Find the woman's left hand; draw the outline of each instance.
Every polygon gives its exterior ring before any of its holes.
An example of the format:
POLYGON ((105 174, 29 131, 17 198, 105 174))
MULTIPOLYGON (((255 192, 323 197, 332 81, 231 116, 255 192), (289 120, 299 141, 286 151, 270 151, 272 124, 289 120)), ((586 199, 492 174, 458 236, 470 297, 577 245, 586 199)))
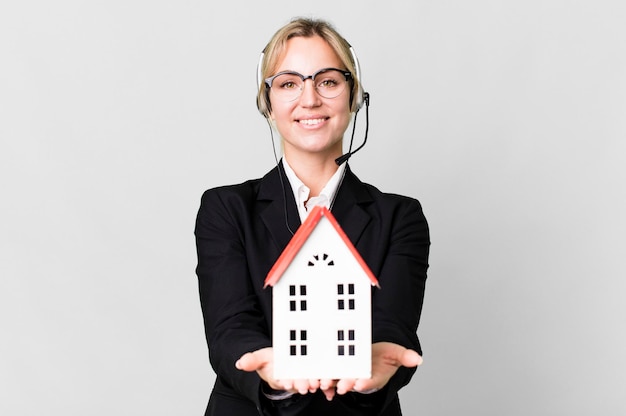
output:
POLYGON ((341 379, 336 382, 336 393, 341 395, 350 391, 354 391, 362 393, 372 393, 381 389, 385 386, 400 366, 407 367, 415 367, 421 365, 423 361, 422 357, 415 351, 404 347, 400 345, 388 342, 381 342, 372 344, 372 369, 371 378, 365 379, 341 379))

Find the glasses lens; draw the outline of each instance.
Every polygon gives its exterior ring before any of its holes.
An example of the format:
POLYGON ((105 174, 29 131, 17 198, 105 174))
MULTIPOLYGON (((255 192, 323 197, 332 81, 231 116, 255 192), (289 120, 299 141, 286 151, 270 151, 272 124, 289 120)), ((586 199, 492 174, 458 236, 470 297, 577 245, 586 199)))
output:
POLYGON ((275 77, 272 83, 271 91, 280 101, 294 101, 300 94, 303 87, 303 81, 297 74, 285 73, 286 74, 281 74, 275 77))
MULTIPOLYGON (((313 84, 318 94, 325 98, 334 98, 340 95, 344 90, 347 83, 345 74, 341 71, 334 69, 328 69, 317 73, 313 80, 313 84)), ((304 82, 301 75, 296 73, 285 73, 276 76, 273 80, 271 86, 271 93, 278 99, 285 102, 293 101, 299 97, 304 87, 304 82)))
POLYGON ((315 76, 314 82, 317 91, 322 97, 329 98, 334 98, 340 95, 345 88, 347 82, 344 73, 334 69, 330 69, 319 73, 315 76))

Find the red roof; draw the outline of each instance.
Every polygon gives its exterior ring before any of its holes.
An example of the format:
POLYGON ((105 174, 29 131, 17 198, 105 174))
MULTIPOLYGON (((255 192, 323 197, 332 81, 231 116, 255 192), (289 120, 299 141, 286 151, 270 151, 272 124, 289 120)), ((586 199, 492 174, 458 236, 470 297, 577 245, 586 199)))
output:
POLYGON ((325 216, 346 245, 365 273, 370 280, 372 285, 379 287, 378 281, 363 259, 349 239, 332 214, 326 207, 320 206, 315 206, 306 219, 296 232, 266 277, 264 287, 275 285, 306 241, 323 216, 325 216))

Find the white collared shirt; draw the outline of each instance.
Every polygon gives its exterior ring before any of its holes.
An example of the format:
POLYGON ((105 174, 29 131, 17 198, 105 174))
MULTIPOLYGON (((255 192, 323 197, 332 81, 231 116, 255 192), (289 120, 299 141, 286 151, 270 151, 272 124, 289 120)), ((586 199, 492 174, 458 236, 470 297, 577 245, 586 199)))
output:
POLYGON ((310 193, 310 189, 298 178, 293 170, 289 165, 284 155, 282 159, 285 172, 292 189, 297 206, 298 212, 302 223, 307 217, 310 210, 315 206, 324 206, 328 209, 334 199, 347 165, 341 164, 322 190, 318 196, 309 198, 310 193))

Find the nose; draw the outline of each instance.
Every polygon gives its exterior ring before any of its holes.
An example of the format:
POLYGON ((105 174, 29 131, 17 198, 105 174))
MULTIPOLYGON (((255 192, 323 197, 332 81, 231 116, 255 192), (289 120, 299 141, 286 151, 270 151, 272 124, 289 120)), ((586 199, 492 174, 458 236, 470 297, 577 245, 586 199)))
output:
POLYGON ((299 99, 300 101, 300 105, 304 107, 314 107, 320 105, 321 101, 321 98, 315 88, 313 80, 309 78, 305 80, 302 87, 302 91, 299 99))

